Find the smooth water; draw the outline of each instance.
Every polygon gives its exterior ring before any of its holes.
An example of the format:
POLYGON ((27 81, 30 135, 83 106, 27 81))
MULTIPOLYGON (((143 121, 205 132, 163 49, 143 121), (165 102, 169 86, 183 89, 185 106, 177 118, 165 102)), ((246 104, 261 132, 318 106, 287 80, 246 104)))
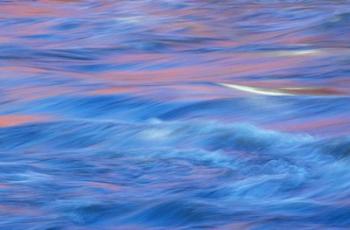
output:
POLYGON ((207 0, 62 1, 21 1, 7 0, 0 3, 0 230, 77 229, 346 229, 350 227, 350 0, 279 1, 207 0))

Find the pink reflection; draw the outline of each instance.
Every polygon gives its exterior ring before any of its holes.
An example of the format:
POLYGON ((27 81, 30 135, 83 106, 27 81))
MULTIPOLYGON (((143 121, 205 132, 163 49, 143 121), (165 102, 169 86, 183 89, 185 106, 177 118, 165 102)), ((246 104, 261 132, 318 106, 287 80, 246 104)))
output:
POLYGON ((37 216, 35 217, 41 216, 45 214, 44 212, 38 209, 29 207, 23 207, 11 205, 0 204, 0 214, 3 215, 12 215, 19 216, 17 215, 30 216, 37 216))
POLYGON ((86 182, 85 185, 90 188, 95 188, 102 189, 113 192, 118 192, 122 190, 123 189, 122 186, 119 186, 115 184, 109 183, 100 182, 96 182, 90 181, 92 182, 86 182))
POLYGON ((215 228, 218 230, 232 230, 236 229, 243 230, 247 230, 252 228, 253 223, 249 222, 250 221, 245 222, 237 221, 239 222, 229 224, 215 228))
POLYGON ((6 127, 19 125, 28 123, 39 122, 45 122, 50 120, 51 118, 47 116, 37 115, 26 115, 14 114, 11 114, 7 115, 0 115, 0 127, 6 127))
POLYGON ((298 120, 292 121, 288 121, 267 125, 266 127, 282 131, 291 132, 299 132, 297 133, 304 132, 309 133, 317 135, 327 135, 331 136, 336 135, 336 136, 346 134, 348 134, 350 127, 350 119, 347 117, 326 117, 328 118, 311 119, 313 120, 307 119, 298 120))
POLYGON ((91 92, 89 92, 93 95, 109 95, 118 94, 131 93, 135 93, 136 89, 137 91, 136 87, 121 87, 115 86, 117 87, 112 87, 108 88, 98 89, 91 92))
POLYGON ((50 1, 50 5, 39 3, 41 2, 34 4, 25 4, 21 3, 15 4, 14 3, 8 4, 2 4, 0 9, 0 13, 4 16, 13 17, 29 17, 33 16, 38 17, 43 16, 41 17, 50 16, 67 16, 72 12, 59 8, 57 4, 53 4, 54 2, 55 1, 50 1))

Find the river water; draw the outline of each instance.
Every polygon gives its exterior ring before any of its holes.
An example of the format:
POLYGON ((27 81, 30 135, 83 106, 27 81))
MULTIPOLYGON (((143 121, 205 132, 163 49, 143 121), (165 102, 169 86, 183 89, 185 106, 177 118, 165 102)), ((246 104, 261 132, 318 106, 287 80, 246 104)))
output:
POLYGON ((350 223, 350 42, 350 1, 311 0, 307 1, 190 0, 186 1, 167 0, 101 1, 46 0, 20 1, 0 0, 0 228, 8 230, 41 229, 254 229, 350 229, 350 223))

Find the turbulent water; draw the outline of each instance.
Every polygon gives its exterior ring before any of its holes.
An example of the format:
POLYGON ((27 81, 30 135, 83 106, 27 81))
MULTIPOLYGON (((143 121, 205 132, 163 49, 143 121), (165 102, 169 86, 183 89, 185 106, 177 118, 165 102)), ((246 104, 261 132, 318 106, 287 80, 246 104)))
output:
POLYGON ((206 0, 64 1, 21 1, 5 0, 0 3, 0 230, 111 229, 350 229, 350 1, 343 0, 278 1, 206 0))

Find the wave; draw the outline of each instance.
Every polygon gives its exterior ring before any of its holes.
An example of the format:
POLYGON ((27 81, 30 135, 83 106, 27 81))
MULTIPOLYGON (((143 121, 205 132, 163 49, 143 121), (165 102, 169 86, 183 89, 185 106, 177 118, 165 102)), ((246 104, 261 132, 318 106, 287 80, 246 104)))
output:
MULTIPOLYGON (((192 121, 174 122, 155 120, 143 123, 121 123, 110 120, 68 120, 64 121, 0 128, 1 177, 3 182, 12 185, 1 193, 4 204, 16 203, 48 212, 46 217, 36 217, 39 226, 46 226, 44 219, 69 220, 71 226, 96 226, 105 223, 121 224, 125 226, 138 223, 149 227, 182 226, 196 227, 223 224, 227 218, 236 219, 258 226, 266 226, 281 215, 286 217, 278 221, 281 225, 299 218, 312 225, 318 224, 324 227, 336 224, 339 228, 349 224, 345 214, 346 210, 340 208, 338 203, 349 195, 350 189, 347 155, 350 149, 350 138, 320 139, 308 135, 283 133, 261 129, 248 124, 227 124, 216 122, 200 122, 192 121), (41 195, 40 203, 35 202, 35 194, 41 195), (14 188, 17 192, 15 197, 11 192, 14 188), (93 197, 100 197, 95 202, 93 197), (339 211, 339 215, 331 214, 339 211), (333 218, 341 218, 338 222, 333 218)), ((18 221, 9 217, 9 221, 14 223, 18 221)))

